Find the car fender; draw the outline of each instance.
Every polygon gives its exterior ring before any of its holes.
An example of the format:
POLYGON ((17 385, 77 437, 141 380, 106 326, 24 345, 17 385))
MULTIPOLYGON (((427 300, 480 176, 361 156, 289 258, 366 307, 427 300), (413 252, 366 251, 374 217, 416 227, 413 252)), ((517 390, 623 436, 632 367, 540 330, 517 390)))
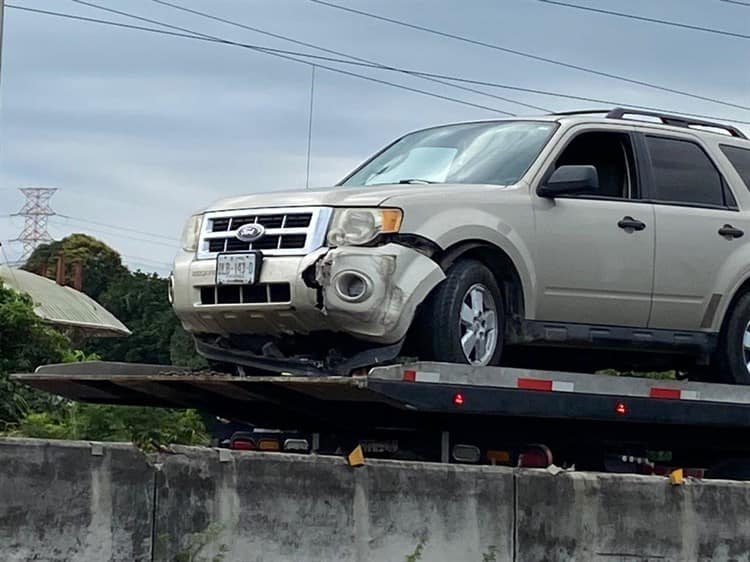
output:
MULTIPOLYGON (((464 223, 455 220, 456 210, 446 211, 433 216, 423 226, 419 234, 431 239, 443 249, 447 249, 463 242, 485 242, 495 246, 507 254, 517 270, 521 281, 527 318, 533 319, 536 308, 536 290, 537 284, 531 249, 525 240, 525 236, 508 222, 501 220, 489 213, 471 209, 471 222, 464 223), (456 225, 446 229, 445 224, 452 224, 456 225)), ((533 238, 533 225, 529 224, 530 234, 533 238)))

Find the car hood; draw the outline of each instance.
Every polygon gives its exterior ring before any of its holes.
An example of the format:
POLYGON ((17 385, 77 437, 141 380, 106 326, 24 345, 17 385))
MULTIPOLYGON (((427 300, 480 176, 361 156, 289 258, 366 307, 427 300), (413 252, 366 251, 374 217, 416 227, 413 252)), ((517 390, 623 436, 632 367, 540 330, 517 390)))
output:
MULTIPOLYGON (((413 196, 436 197, 461 190, 466 190, 472 186, 464 184, 414 184, 404 185, 398 184, 373 187, 334 187, 334 188, 268 192, 232 197, 219 200, 207 207, 204 211, 216 211, 257 208, 325 206, 343 207, 350 206, 380 206, 390 198, 405 195, 413 196)), ((494 184, 493 189, 503 188, 494 184)))

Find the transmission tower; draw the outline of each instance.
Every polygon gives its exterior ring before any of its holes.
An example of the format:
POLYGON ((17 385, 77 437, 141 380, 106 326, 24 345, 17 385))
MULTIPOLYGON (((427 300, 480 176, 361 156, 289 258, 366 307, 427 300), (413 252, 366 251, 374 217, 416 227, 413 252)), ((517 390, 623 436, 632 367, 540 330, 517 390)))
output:
POLYGON ((52 238, 47 229, 48 218, 56 214, 48 203, 58 188, 19 188, 26 198, 26 202, 20 211, 13 216, 25 217, 24 229, 14 241, 22 243, 24 248, 23 253, 19 261, 24 262, 41 243, 52 241, 52 238))

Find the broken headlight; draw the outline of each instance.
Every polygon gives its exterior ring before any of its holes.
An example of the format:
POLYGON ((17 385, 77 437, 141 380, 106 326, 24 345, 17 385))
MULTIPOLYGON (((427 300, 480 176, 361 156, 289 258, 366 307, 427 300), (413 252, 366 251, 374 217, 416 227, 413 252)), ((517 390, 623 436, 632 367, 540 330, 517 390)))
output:
POLYGON ((327 237, 329 246, 363 245, 373 241, 379 234, 399 232, 403 215, 401 209, 361 208, 335 209, 327 237))

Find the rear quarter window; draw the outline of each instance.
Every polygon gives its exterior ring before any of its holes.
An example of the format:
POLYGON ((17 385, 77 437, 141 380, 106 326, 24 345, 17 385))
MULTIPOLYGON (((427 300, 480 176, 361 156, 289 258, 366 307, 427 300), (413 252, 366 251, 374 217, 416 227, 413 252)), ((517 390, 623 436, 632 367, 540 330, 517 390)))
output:
POLYGON ((750 190, 750 149, 748 149, 727 145, 720 145, 721 150, 735 169, 745 184, 746 188, 750 190))

